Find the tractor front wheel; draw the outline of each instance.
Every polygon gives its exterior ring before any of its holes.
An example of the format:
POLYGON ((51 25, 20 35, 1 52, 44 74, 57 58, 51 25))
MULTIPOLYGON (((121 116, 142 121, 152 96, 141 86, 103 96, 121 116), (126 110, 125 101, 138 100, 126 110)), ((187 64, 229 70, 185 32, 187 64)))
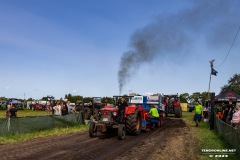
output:
POLYGON ((120 124, 118 130, 118 139, 121 140, 125 139, 126 133, 126 129, 124 124, 120 124))
POLYGON ((96 137, 97 133, 97 130, 95 126, 95 122, 92 122, 89 127, 89 136, 92 137, 96 137))

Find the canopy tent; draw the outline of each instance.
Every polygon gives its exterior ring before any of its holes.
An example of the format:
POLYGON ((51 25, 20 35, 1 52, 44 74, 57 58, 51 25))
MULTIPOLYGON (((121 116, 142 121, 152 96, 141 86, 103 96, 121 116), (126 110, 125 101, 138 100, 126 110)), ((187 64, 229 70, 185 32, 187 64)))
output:
POLYGON ((232 99, 233 102, 240 102, 240 95, 230 89, 229 89, 225 91, 216 96, 215 97, 215 102, 225 102, 230 100, 228 99, 232 99))
POLYGON ((11 104, 18 104, 23 103, 17 100, 14 100, 9 103, 11 104))

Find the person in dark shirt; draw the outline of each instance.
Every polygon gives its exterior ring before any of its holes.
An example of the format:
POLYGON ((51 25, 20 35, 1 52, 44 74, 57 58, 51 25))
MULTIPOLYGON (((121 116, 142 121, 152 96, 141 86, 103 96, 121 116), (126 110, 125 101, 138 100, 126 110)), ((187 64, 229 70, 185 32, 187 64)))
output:
POLYGON ((228 113, 228 109, 223 101, 222 106, 222 121, 226 122, 226 120, 228 113))
POLYGON ((119 107, 119 121, 122 122, 124 121, 125 108, 128 106, 127 102, 125 101, 125 97, 123 97, 122 96, 121 101, 118 102, 117 107, 118 109, 119 107))
POLYGON ((15 117, 16 119, 17 115, 17 110, 14 104, 13 103, 12 107, 9 112, 10 112, 10 118, 14 118, 15 117))
POLYGON ((62 112, 63 117, 64 116, 68 114, 68 110, 67 103, 64 102, 62 112))
POLYGON ((232 101, 233 100, 229 99, 229 104, 227 105, 228 111, 228 120, 227 118, 228 122, 229 123, 230 123, 232 119, 234 107, 233 106, 232 101))

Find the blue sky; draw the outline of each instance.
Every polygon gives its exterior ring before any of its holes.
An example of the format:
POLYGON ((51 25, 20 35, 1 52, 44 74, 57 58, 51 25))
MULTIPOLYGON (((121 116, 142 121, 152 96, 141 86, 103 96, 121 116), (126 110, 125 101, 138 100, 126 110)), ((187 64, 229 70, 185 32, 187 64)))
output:
POLYGON ((74 95, 91 96, 111 96, 119 94, 119 87, 118 74, 122 57, 125 52, 134 50, 133 39, 141 35, 149 39, 150 47, 155 48, 150 61, 135 61, 124 84, 121 94, 127 94, 131 91, 141 94, 148 92, 165 94, 203 92, 208 90, 210 67, 209 61, 214 58, 216 69, 219 73, 217 77, 212 76, 211 91, 218 94, 221 88, 234 73, 239 73, 240 45, 240 37, 237 38, 233 47, 225 62, 219 67, 229 49, 240 24, 240 13, 237 8, 240 4, 237 0, 216 0, 212 1, 174 0, 97 0, 0 0, 0 51, 1 61, 0 96, 21 98, 30 97, 37 99, 47 95, 52 95, 59 98, 69 93, 74 95))

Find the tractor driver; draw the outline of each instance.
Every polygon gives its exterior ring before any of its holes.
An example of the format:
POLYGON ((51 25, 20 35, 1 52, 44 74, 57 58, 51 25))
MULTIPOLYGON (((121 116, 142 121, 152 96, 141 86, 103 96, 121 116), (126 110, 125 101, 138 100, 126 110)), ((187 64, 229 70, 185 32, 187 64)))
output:
POLYGON ((118 109, 119 107, 119 121, 122 122, 124 121, 124 117, 125 109, 128 105, 126 101, 125 102, 125 97, 123 97, 122 96, 121 101, 118 102, 117 107, 118 109))
POLYGON ((151 105, 150 108, 149 115, 150 113, 150 118, 159 118, 159 114, 158 111, 154 105, 151 105))

